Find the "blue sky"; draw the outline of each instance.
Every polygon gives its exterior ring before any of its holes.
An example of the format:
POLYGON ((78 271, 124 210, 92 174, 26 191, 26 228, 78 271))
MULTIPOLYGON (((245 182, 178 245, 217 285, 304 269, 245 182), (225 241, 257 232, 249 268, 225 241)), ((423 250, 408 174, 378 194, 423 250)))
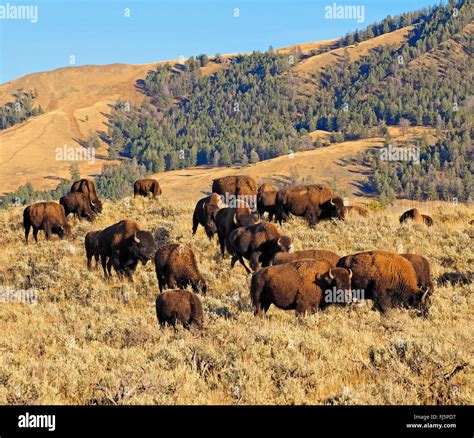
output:
MULTIPOLYGON (((256 0, 172 1, 132 0, 124 1, 106 0, 98 1, 67 0, 13 1, 9 5, 38 5, 38 19, 36 23, 25 20, 0 19, 0 83, 34 72, 49 70, 70 65, 70 57, 75 56, 75 65, 119 63, 144 63, 206 53, 210 54, 248 52, 255 50, 265 50, 271 45, 275 48, 308 41, 314 41, 338 37, 357 28, 363 28, 388 16, 427 7, 435 2, 426 0, 405 0, 389 1, 373 0, 337 1, 336 5, 364 5, 364 23, 359 23, 355 20, 329 20, 324 17, 325 7, 334 3, 330 0, 256 0), (126 7, 130 12, 130 17, 125 16, 126 7), (239 16, 235 17, 237 7, 239 16)), ((0 6, 8 3, 1 1, 0 6)))

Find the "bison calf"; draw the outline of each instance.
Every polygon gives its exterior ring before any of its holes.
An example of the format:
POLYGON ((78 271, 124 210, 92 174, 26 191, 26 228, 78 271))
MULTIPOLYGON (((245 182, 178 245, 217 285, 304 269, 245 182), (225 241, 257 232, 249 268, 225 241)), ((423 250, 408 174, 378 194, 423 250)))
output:
POLYGON ((95 260, 95 267, 97 268, 99 260, 100 254, 99 247, 98 243, 100 230, 98 231, 91 231, 86 234, 84 242, 87 260, 87 266, 90 271, 91 267, 91 263, 93 256, 95 260))
POLYGON ((191 248, 180 244, 168 244, 158 248, 155 255, 155 269, 160 291, 163 292, 163 286, 166 284, 168 288, 186 288, 189 284, 196 293, 199 289, 205 296, 207 288, 206 281, 199 271, 194 253, 191 248))
POLYGON ((204 229, 209 239, 211 239, 217 231, 216 223, 215 222, 216 216, 222 205, 221 196, 215 193, 214 193, 211 195, 201 199, 197 202, 193 215, 193 222, 192 233, 194 236, 200 224, 204 229))
POLYGON ((281 309, 288 310, 295 310, 297 316, 313 312, 330 304, 346 304, 352 301, 351 280, 352 272, 343 268, 333 268, 329 262, 322 260, 301 260, 276 266, 267 267, 254 273, 251 283, 251 297, 256 316, 261 316, 266 313, 272 304, 281 309), (339 299, 335 298, 339 293, 343 296, 339 299))
POLYGON ((171 290, 159 294, 156 300, 156 309, 157 317, 161 327, 164 327, 166 323, 167 323, 175 327, 177 322, 182 323, 184 327, 189 328, 194 325, 201 329, 204 319, 202 304, 200 298, 192 292, 187 290, 171 290))

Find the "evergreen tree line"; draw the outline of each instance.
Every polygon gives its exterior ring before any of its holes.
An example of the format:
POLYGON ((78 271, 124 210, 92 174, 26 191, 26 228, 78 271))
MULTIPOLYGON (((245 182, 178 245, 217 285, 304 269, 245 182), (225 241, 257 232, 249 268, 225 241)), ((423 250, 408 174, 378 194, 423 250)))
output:
POLYGON ((37 91, 27 91, 19 90, 12 96, 16 98, 13 102, 9 102, 0 108, 0 130, 6 129, 16 124, 25 122, 27 120, 31 117, 36 116, 44 112, 41 106, 33 107, 33 101, 37 96, 37 91))

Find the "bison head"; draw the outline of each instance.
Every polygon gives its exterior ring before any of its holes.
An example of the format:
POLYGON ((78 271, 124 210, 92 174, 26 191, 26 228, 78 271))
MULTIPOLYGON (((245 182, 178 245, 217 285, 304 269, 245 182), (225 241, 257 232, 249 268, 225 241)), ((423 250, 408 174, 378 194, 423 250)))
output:
POLYGON ((95 200, 91 202, 93 212, 96 213, 101 213, 102 211, 102 203, 99 199, 95 199, 95 200))
POLYGON ((155 250, 155 242, 153 238, 152 234, 146 231, 136 231, 132 237, 130 250, 133 256, 142 262, 143 266, 153 257, 155 250))
POLYGON ((421 287, 419 292, 411 296, 408 301, 408 305, 411 307, 417 308, 423 316, 427 316, 431 305, 431 292, 430 288, 426 287, 421 287))
POLYGON ((205 227, 205 232, 210 240, 217 231, 215 220, 216 215, 219 210, 219 206, 211 203, 203 204, 203 208, 206 222, 205 227))
MULTIPOLYGON (((353 300, 351 285, 352 272, 350 269, 340 268, 331 268, 322 278, 323 285, 322 285, 325 290, 342 291, 343 297, 342 303, 345 304, 351 303, 353 300)), ((318 281, 318 278, 315 280, 318 281)))
POLYGON ((65 237, 69 237, 71 234, 71 228, 70 226, 67 222, 63 225, 65 226, 57 225, 52 227, 52 231, 53 233, 58 235, 59 238, 64 239, 65 237))
POLYGON ((233 222, 236 227, 244 227, 254 225, 260 222, 260 218, 258 214, 246 213, 242 213, 244 214, 237 215, 237 213, 234 213, 233 222))
POLYGON ((329 219, 333 218, 337 219, 344 220, 345 216, 345 209, 343 201, 341 197, 332 198, 320 205, 321 211, 319 218, 322 219, 329 219))

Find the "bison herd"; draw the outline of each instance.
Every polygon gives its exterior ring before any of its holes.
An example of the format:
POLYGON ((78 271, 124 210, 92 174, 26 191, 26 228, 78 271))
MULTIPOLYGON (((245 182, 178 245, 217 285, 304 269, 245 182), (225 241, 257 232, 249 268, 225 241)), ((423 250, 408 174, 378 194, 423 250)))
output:
MULTIPOLYGON (((346 304, 363 299, 373 299, 374 308, 384 312, 393 307, 413 307, 426 315, 433 289, 429 261, 420 255, 373 251, 343 256, 327 250, 309 249, 294 252, 291 237, 282 234, 276 223, 281 224, 292 215, 302 217, 312 228, 325 219, 345 220, 346 213, 351 211, 364 217, 368 217, 368 210, 359 206, 344 206, 343 200, 327 186, 314 184, 279 189, 266 183, 257 188, 255 180, 246 176, 230 176, 212 180, 212 194, 196 202, 192 220, 192 235, 196 233, 200 224, 211 241, 216 234, 222 257, 227 252, 231 258, 231 269, 238 261, 251 276, 250 295, 256 316, 262 316, 272 304, 280 309, 294 310, 297 316, 313 312, 332 304, 346 304)), ((97 268, 100 261, 106 280, 111 277, 113 268, 119 277, 125 277, 133 282, 133 273, 140 262, 144 265, 153 258, 160 293, 156 301, 156 311, 160 325, 181 323, 187 327, 194 325, 201 327, 203 323, 203 308, 198 293, 206 294, 207 282, 199 270, 195 255, 190 247, 177 243, 157 247, 154 237, 134 220, 123 220, 104 229, 88 232, 84 241, 88 269, 92 269, 92 258, 97 268)), ((25 208, 23 217, 26 244, 31 227, 36 241, 38 231, 43 230, 48 240, 54 233, 63 238, 72 232, 66 218, 70 213, 92 222, 103 209, 92 180, 82 179, 73 183, 70 193, 62 197, 59 202, 39 202, 25 208)), ((158 197, 162 192, 159 183, 151 178, 134 182, 134 195, 158 197)), ((410 220, 431 226, 434 220, 413 208, 400 216, 400 223, 410 220)))

